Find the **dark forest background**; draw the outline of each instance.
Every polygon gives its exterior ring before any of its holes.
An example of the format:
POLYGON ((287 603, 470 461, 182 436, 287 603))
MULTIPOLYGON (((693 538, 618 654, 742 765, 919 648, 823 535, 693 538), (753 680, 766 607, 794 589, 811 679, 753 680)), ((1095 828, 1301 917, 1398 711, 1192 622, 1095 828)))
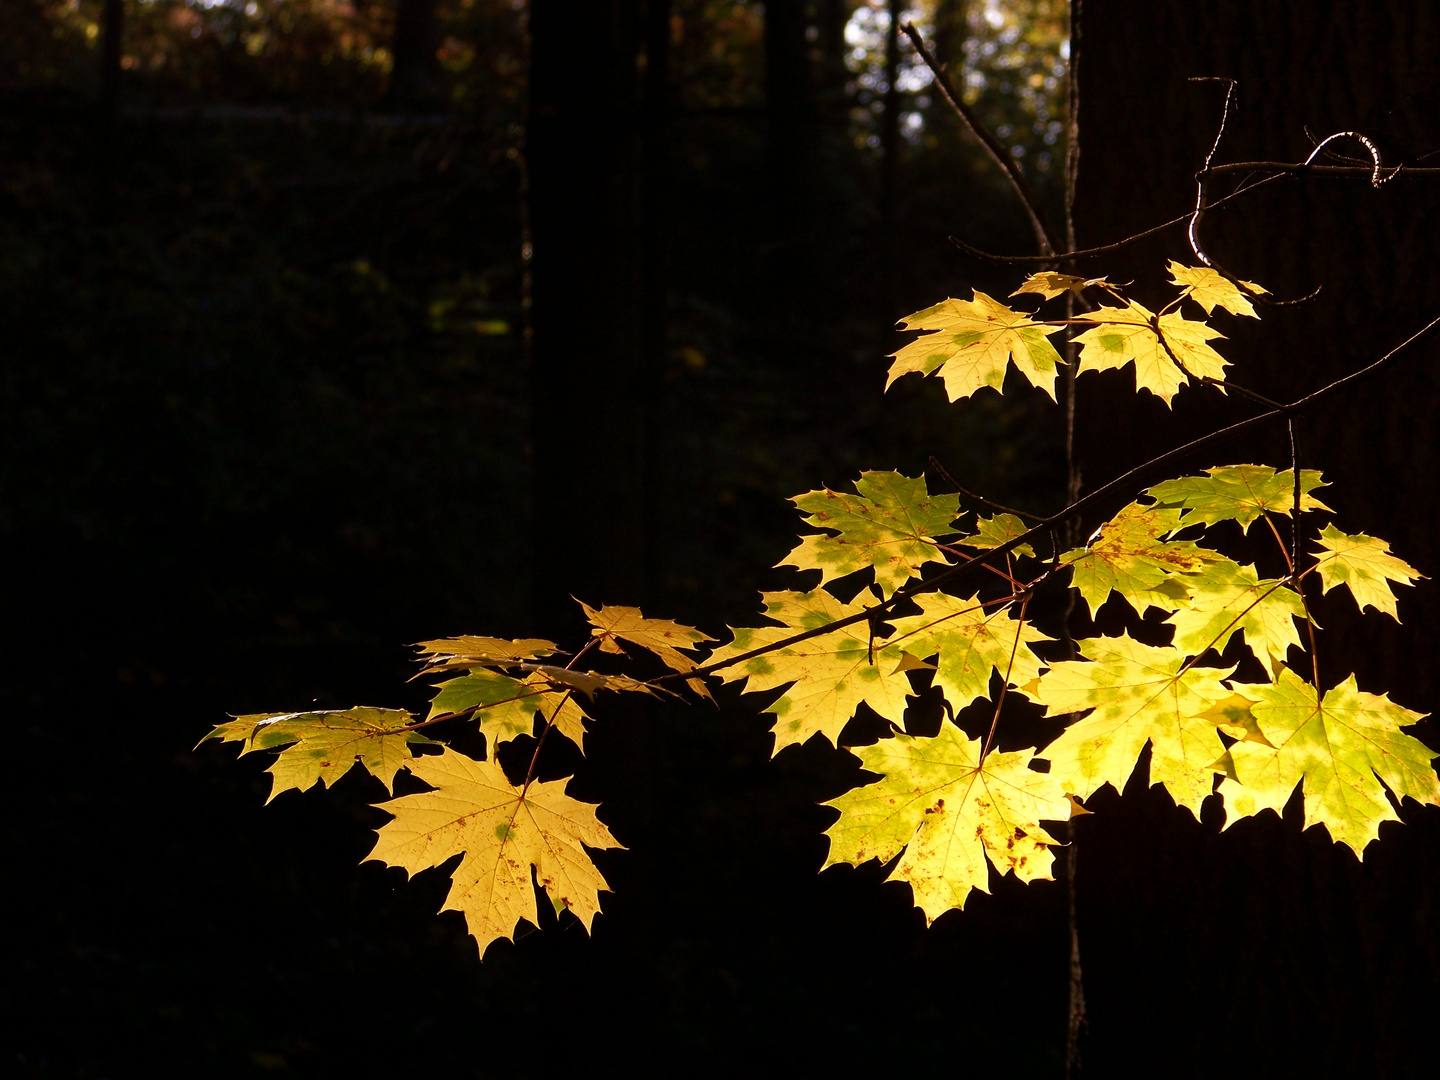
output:
MULTIPOLYGON (((875 865, 820 874, 828 800, 858 781, 854 759, 816 743, 770 758, 769 718, 730 691, 718 706, 612 705, 592 728, 585 760, 554 760, 629 849, 598 858, 613 888, 589 938, 568 918, 477 955, 458 915, 435 916, 448 880, 364 865, 381 790, 360 776, 267 806, 263 761, 197 740, 228 712, 424 703, 406 642, 458 633, 583 638, 572 600, 635 604, 715 633, 756 618, 757 590, 794 584, 777 569, 799 526, 788 496, 887 467, 916 475, 932 453, 968 487, 1035 512, 1063 503, 1062 415, 1019 385, 951 407, 934 379, 881 388, 896 317, 972 288, 1008 294, 1019 273, 967 259, 946 238, 1026 254, 1034 243, 1014 198, 889 30, 896 12, 916 20, 1057 216, 1062 202, 1065 4, 1036 0, 714 2, 710 0, 252 0, 15 0, 0 13, 0 540, 11 634, 0 665, 0 699, 19 738, 5 831, 11 915, 4 994, 5 1070, 23 1076, 371 1074, 403 1069, 500 1078, 637 1067, 818 1073, 936 1066, 976 1076, 1062 1076, 1065 1066, 1069 948, 1064 884, 1001 881, 931 927, 875 865)), ((1408 806, 1361 863, 1289 812, 1224 834, 1134 784, 1079 822, 1078 920, 1091 1025, 1081 1044, 1090 1074, 1431 1076, 1440 1011, 1440 813, 1408 806)), ((1222 158, 1299 160, 1312 132, 1364 129, 1398 162, 1440 149, 1440 16, 1423 2, 1338 4, 1320 20, 1305 5, 1086 1, 1080 20, 1078 242, 1108 243, 1186 211, 1219 115, 1220 92, 1189 75, 1241 80, 1222 158)), ((1289 181, 1206 221, 1222 262, 1281 296, 1321 295, 1234 330, 1229 354, 1259 391, 1290 398, 1370 359, 1440 311, 1435 179, 1403 176, 1376 192, 1361 179, 1289 181)), ((1384 536, 1408 562, 1438 572, 1434 344, 1299 428, 1303 463, 1326 470, 1341 528, 1384 536)), ((1403 628, 1325 603, 1328 676, 1433 712, 1440 613, 1428 582, 1402 597, 1403 628)), ((1193 391, 1164 408, 1093 375, 1079 384, 1080 451, 1086 486, 1247 409, 1193 391)), ((1085 267, 1159 291, 1164 258, 1186 258, 1182 228, 1085 267)), ((1203 461, 1289 461, 1269 435, 1203 461)))

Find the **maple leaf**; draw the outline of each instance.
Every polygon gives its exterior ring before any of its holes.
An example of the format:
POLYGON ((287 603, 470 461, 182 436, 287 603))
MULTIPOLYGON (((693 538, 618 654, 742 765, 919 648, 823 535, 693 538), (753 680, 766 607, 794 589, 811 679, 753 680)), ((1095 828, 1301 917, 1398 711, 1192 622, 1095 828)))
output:
MULTIPOLYGON (((669 620, 645 618, 638 608, 612 605, 594 609, 583 602, 579 602, 592 626, 592 636, 600 639, 599 651, 624 655, 620 641, 625 641, 648 650, 674 671, 682 673, 693 671, 699 664, 678 650, 699 648, 701 642, 711 642, 715 639, 693 628, 669 620)), ((685 680, 690 689, 707 698, 712 697, 700 677, 685 680)))
MULTIPOLYGON (((964 538, 961 542, 967 546, 986 550, 995 548, 1027 532, 1029 528, 1017 516, 1007 513, 1000 513, 991 518, 977 517, 977 535, 964 538)), ((1026 542, 1012 549, 1014 554, 1035 557, 1034 548, 1026 542)))
POLYGON ((1064 791, 1051 776, 1028 768, 1033 751, 989 754, 981 763, 981 739, 969 739, 951 723, 942 722, 940 734, 932 739, 900 735, 854 750, 868 771, 880 774, 883 779, 824 804, 840 810, 841 818, 827 830, 831 845, 825 867, 841 863, 859 864, 874 858, 886 863, 904 848, 904 854, 886 879, 908 882, 928 924, 947 910, 962 908, 972 888, 988 892, 987 857, 999 873, 1012 872, 1021 881, 1051 878, 1053 838, 1040 826, 1040 820, 1067 820, 1072 812, 1064 791))
POLYGON ((1055 399, 1054 384, 1058 365, 1064 363, 1047 337, 1063 328, 1043 325, 976 290, 972 301, 949 299, 902 319, 906 330, 932 330, 899 350, 889 371, 887 387, 901 376, 915 371, 928 376, 940 369, 950 401, 959 401, 985 386, 1001 390, 1009 360, 1029 381, 1055 399))
POLYGON ((1272 672, 1285 662, 1289 648, 1302 646, 1294 621, 1305 619, 1305 607, 1299 594, 1276 579, 1259 580, 1254 566, 1242 566, 1227 560, 1211 566, 1205 573, 1187 578, 1188 599, 1168 620, 1175 628, 1173 644, 1182 654, 1195 655, 1211 647, 1222 652, 1235 632, 1243 632, 1246 644, 1258 658, 1268 659, 1272 672))
POLYGON ((1051 299, 1068 291, 1078 296, 1086 287, 1106 284, 1106 278, 1088 278, 1048 271, 1031 274, 1022 285, 1010 295, 1012 297, 1024 294, 1039 294, 1045 299, 1051 299))
MULTIPOLYGON (((1247 534, 1251 525, 1267 512, 1291 516, 1294 502, 1294 479, 1292 470, 1277 472, 1270 466, 1243 464, 1206 469, 1207 476, 1191 476, 1166 481, 1149 489, 1147 493, 1157 500, 1157 508, 1182 508, 1184 525, 1200 524, 1208 525, 1227 520, 1239 522, 1247 534)), ((1330 508, 1309 494, 1315 488, 1327 486, 1318 470, 1301 470, 1301 511, 1322 510, 1329 512, 1330 508)))
POLYGON ((513 940, 514 930, 521 918, 538 923, 531 869, 557 909, 572 910, 588 931, 599 908, 599 891, 609 889, 585 848, 601 849, 622 847, 595 815, 595 805, 576 800, 563 793, 567 780, 531 783, 522 789, 509 783, 498 763, 478 761, 447 748, 442 754, 416 759, 410 770, 435 790, 403 796, 378 805, 395 819, 379 828, 376 844, 366 858, 405 869, 410 874, 440 865, 456 855, 464 855, 452 875, 452 884, 442 909, 462 912, 483 956, 488 944, 501 937, 513 940))
POLYGON ((554 654, 558 649, 554 643, 541 639, 501 639, 468 635, 420 642, 416 647, 425 655, 422 659, 427 671, 488 665, 507 666, 554 654))
POLYGON ((1147 742, 1151 744, 1150 785, 1163 783, 1177 804, 1190 809, 1198 819, 1201 803, 1213 790, 1213 766, 1225 750, 1215 726, 1227 718, 1213 708, 1233 695, 1221 681, 1232 671, 1186 665, 1186 657, 1174 648, 1148 646, 1126 636, 1081 640, 1080 651, 1090 662, 1065 661, 1054 664, 1029 695, 1056 715, 1094 709, 1089 715, 1075 722, 1038 754, 1051 763, 1051 773, 1067 792, 1084 799, 1107 783, 1121 792, 1147 742))
POLYGON ((1267 295, 1269 290, 1250 282, 1234 283, 1215 270, 1207 267, 1186 267, 1172 260, 1168 264, 1172 283, 1183 288, 1182 297, 1188 295, 1194 300, 1210 315, 1217 305, 1234 314, 1259 319, 1245 291, 1255 295, 1267 295))
POLYGON ((806 515, 805 522, 839 535, 807 535, 780 565, 791 565, 803 570, 816 569, 821 572, 821 584, 866 568, 872 568, 883 597, 887 598, 910 578, 919 576, 919 567, 929 561, 946 561, 934 538, 955 532, 951 524, 959 512, 957 495, 928 495, 924 476, 911 479, 897 472, 864 472, 855 486, 858 494, 850 495, 823 488, 791 499, 806 515))
POLYGON ((1132 502, 1101 527, 1085 548, 1068 551, 1060 561, 1073 567, 1072 584, 1086 601, 1092 617, 1113 591, 1124 597, 1140 615, 1152 606, 1171 612, 1179 609, 1188 596, 1192 576, 1225 559, 1217 553, 1188 541, 1161 540, 1182 528, 1179 511, 1132 502))
POLYGON ((420 732, 406 729, 416 719, 405 710, 358 707, 344 710, 244 715, 218 726, 200 742, 216 739, 225 742, 243 742, 241 755, 286 746, 267 771, 272 775, 272 790, 266 803, 287 789, 307 790, 317 782, 330 787, 358 763, 391 790, 397 769, 413 765, 409 745, 434 743, 420 732))
POLYGON ((1223 380, 1226 361, 1205 343, 1224 336, 1203 323, 1188 320, 1174 311, 1158 317, 1138 303, 1128 300, 1125 308, 1102 306, 1096 312, 1079 317, 1096 324, 1073 339, 1082 346, 1078 372, 1109 370, 1133 362, 1137 389, 1146 389, 1158 396, 1169 406, 1176 392, 1193 377, 1223 380))
MULTIPOLYGON (((750 659, 717 673, 725 681, 746 680, 743 692, 771 690, 787 684, 794 684, 766 710, 776 715, 774 753, 789 745, 803 743, 818 732, 834 744, 862 701, 884 718, 899 723, 912 688, 901 667, 904 656, 900 648, 880 641, 870 642, 864 623, 817 636, 750 659)), ((807 593, 785 592, 762 593, 766 615, 783 626, 732 629, 733 642, 716 649, 707 659, 707 666, 864 611, 861 603, 843 604, 823 589, 807 593)))
POLYGON ((584 721, 589 718, 572 694, 555 690, 552 682, 542 675, 533 673, 521 680, 484 668, 476 668, 466 675, 438 684, 428 719, 473 709, 491 748, 519 736, 532 734, 537 711, 583 751, 584 721))
POLYGON ((934 679, 955 712, 979 699, 989 698, 991 672, 996 669, 1013 687, 1027 684, 1038 675, 1043 663, 1028 647, 1030 643, 1052 640, 1025 623, 1012 619, 1003 606, 987 614, 975 598, 963 598, 941 593, 929 593, 914 598, 922 613, 894 620, 895 634, 888 642, 919 659, 938 656, 934 679))
POLYGON ((1425 804, 1440 805, 1440 783, 1430 763, 1438 754, 1400 729, 1423 720, 1423 715, 1393 704, 1386 696, 1359 692, 1353 675, 1320 697, 1315 688, 1287 668, 1270 684, 1238 684, 1234 689, 1252 700, 1252 713, 1269 746, 1247 740, 1229 747, 1233 776, 1221 782, 1220 792, 1230 813, 1227 824, 1269 808, 1279 814, 1298 784, 1302 784, 1306 828, 1322 823, 1335 841, 1347 844, 1358 854, 1377 836, 1380 822, 1399 819, 1378 781, 1383 780, 1398 799, 1407 796, 1425 804))
POLYGON ((1392 581, 1407 585, 1425 576, 1391 553, 1387 542, 1362 534, 1348 535, 1327 524, 1320 536, 1319 562, 1313 569, 1318 570, 1322 580, 1324 593, 1341 584, 1347 585, 1359 608, 1371 606, 1399 621, 1396 598, 1388 583, 1392 581))

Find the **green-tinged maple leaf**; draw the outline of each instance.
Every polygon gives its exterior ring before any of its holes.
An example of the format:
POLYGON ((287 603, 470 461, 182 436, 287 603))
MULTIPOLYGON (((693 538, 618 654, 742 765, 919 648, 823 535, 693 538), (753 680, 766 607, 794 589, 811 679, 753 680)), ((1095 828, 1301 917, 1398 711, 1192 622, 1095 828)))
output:
POLYGON ((968 738, 947 721, 936 738, 916 738, 900 735, 854 750, 867 770, 881 775, 882 779, 825 804, 840 810, 841 818, 827 830, 831 847, 825 866, 843 863, 859 864, 873 858, 886 862, 905 849, 888 879, 909 882, 928 923, 948 910, 962 908, 972 888, 988 892, 987 857, 999 873, 1013 872, 1021 881, 1051 878, 1053 838, 1039 825, 1042 820, 1067 821, 1072 811, 1064 791, 1052 776, 1027 768, 1033 752, 991 753, 981 763, 981 740, 968 738))
POLYGON ((1088 278, 1047 271, 1030 275, 1022 285, 1010 295, 1012 297, 1024 294, 1038 294, 1048 300, 1060 295, 1068 291, 1078 295, 1087 287, 1106 284, 1106 278, 1088 278))
POLYGON ((1227 824, 1269 808, 1279 814, 1299 783, 1303 785, 1305 827, 1323 823, 1334 840, 1348 845, 1359 854, 1377 836, 1380 822, 1399 819, 1379 783, 1382 779, 1398 799, 1408 796, 1422 803, 1440 805, 1440 783, 1430 763, 1438 753, 1400 730, 1423 719, 1422 715, 1393 704, 1388 698, 1358 691, 1353 675, 1320 698, 1314 687, 1286 668, 1271 685, 1236 684, 1235 690, 1253 700, 1252 713, 1269 746, 1251 741, 1236 743, 1229 751, 1234 774, 1220 785, 1228 813, 1227 824))
POLYGON ((1027 684, 1037 676, 1044 663, 1028 648, 1031 643, 1052 640, 1028 625, 1013 619, 1003 607, 987 613, 976 598, 967 599, 940 593, 928 593, 914 598, 922 613, 894 620, 895 634, 888 642, 919 659, 937 656, 934 680, 955 712, 977 700, 990 697, 991 670, 997 670, 1013 687, 1027 684))
POLYGON ((897 472, 864 472, 856 485, 858 494, 850 495, 823 488, 791 499, 806 514, 805 521, 811 526, 834 531, 837 535, 807 535, 782 563, 804 570, 819 569, 822 583, 871 567, 883 596, 889 597, 928 561, 945 561, 945 556, 936 546, 935 537, 955 533, 952 523, 959 512, 957 495, 928 495, 924 477, 908 478, 897 472))
MULTIPOLYGON (((744 692, 771 690, 786 684, 794 684, 765 711, 775 714, 775 753, 789 745, 803 743, 818 732, 834 744, 862 701, 886 719, 900 723, 907 699, 913 692, 902 667, 903 650, 878 639, 872 645, 864 622, 768 652, 716 673, 725 681, 746 680, 744 692)), ((764 593, 765 614, 783 626, 733 629, 733 642, 716 649, 706 660, 707 666, 864 611, 861 603, 844 604, 822 589, 807 593, 785 592, 764 593)))
POLYGON ((1254 318, 1258 317, 1246 293, 1253 295, 1266 295, 1269 290, 1250 282, 1240 282, 1238 286, 1215 270, 1207 267, 1187 267, 1171 260, 1168 264, 1172 282, 1183 289, 1182 296, 1188 295, 1200 305, 1209 316, 1217 305, 1235 315, 1242 315, 1254 318))
MULTIPOLYGON (((1184 525, 1208 525, 1227 520, 1239 522, 1247 534, 1251 525, 1265 513, 1291 515, 1294 503, 1293 470, 1278 472, 1270 466, 1243 464, 1206 469, 1207 476, 1192 476, 1166 481, 1149 489, 1148 494, 1156 499, 1157 507, 1182 509, 1184 525)), ((1318 470, 1301 470, 1301 512, 1331 509, 1308 493, 1316 488, 1327 486, 1318 470)))
MULTIPOLYGON (((699 648, 702 643, 716 640, 693 628, 669 620, 645 618, 638 608, 612 605, 594 609, 580 601, 581 606, 592 625, 592 636, 600 639, 599 650, 614 654, 624 654, 619 641, 625 641, 648 650, 674 671, 683 673, 693 671, 699 664, 678 650, 699 648)), ((686 679, 690 688, 707 699, 711 696, 701 678, 686 679)))
POLYGON ((913 372, 928 375, 940 370, 950 401, 957 401, 986 386, 1001 390, 1009 360, 1033 384, 1053 397, 1057 366, 1064 363, 1047 337, 1063 328, 1041 324, 976 290, 972 301, 949 299, 905 318, 903 329, 930 331, 898 351, 889 372, 887 387, 902 375, 913 372))
POLYGON ((551 682, 542 675, 531 673, 523 681, 483 668, 476 668, 466 675, 438 684, 436 696, 431 705, 430 718, 475 709, 488 745, 492 748, 518 736, 532 734, 537 711, 556 726, 557 730, 583 749, 584 721, 590 719, 572 695, 556 690, 551 682))
POLYGON ((391 790, 395 773, 414 764, 408 746, 433 742, 418 731, 405 730, 416 719, 405 710, 358 707, 350 709, 294 713, 243 715, 217 727, 201 741, 243 742, 241 755, 286 746, 267 771, 272 775, 272 790, 267 802, 289 788, 305 792, 317 782, 330 787, 358 763, 391 790))
MULTIPOLYGON (((1017 516, 1007 513, 1000 513, 991 518, 977 517, 977 535, 964 538, 961 542, 967 546, 986 550, 995 548, 1027 532, 1028 528, 1017 516)), ((1011 550, 1016 554, 1034 557, 1035 553, 1033 547, 1026 542, 1011 550)))
POLYGON ((541 639, 524 639, 514 640, 472 636, 460 636, 421 642, 417 644, 427 671, 452 668, 490 665, 507 666, 548 656, 558 651, 554 643, 541 639))
POLYGON ((1090 662, 1066 661, 1054 664, 1029 695, 1055 715, 1095 710, 1067 728, 1038 755, 1051 762, 1051 773, 1067 792, 1084 799, 1107 783, 1121 792, 1147 742, 1151 745, 1150 785, 1163 783, 1176 803, 1199 815, 1201 802, 1212 792, 1213 765, 1225 750, 1215 726, 1226 718, 1213 709, 1233 694, 1221 681, 1234 669, 1186 667, 1186 656, 1174 648, 1146 646, 1126 636, 1081 640, 1080 651, 1090 662))
POLYGON ((379 829, 376 844, 367 858, 415 872, 438 866, 456 855, 464 855, 452 875, 452 884, 442 909, 462 912, 483 956, 488 944, 501 937, 511 939, 520 919, 538 923, 531 869, 558 911, 568 907, 588 930, 599 907, 598 892, 609 889, 585 848, 600 849, 622 847, 595 815, 595 806, 564 795, 565 781, 533 782, 523 789, 510 784, 499 765, 492 761, 478 761, 448 749, 440 755, 416 759, 410 770, 435 790, 396 798, 379 806, 395 818, 379 829))
POLYGON ((1408 585, 1425 575, 1390 553, 1388 542, 1362 534, 1348 535, 1327 524, 1320 536, 1319 562, 1316 567, 1321 577, 1325 594, 1338 585, 1347 585, 1360 609, 1370 606, 1398 620, 1397 601, 1388 581, 1408 585))
POLYGON ((1203 323, 1188 320, 1174 311, 1158 317, 1141 305, 1129 300, 1124 308, 1102 306, 1095 312, 1080 317, 1097 324, 1074 338, 1081 347, 1078 372, 1109 370, 1133 362, 1137 389, 1146 389, 1160 397, 1169 406, 1176 392, 1193 377, 1223 380, 1226 361, 1208 345, 1207 341, 1224 337, 1203 323))
POLYGON ((1257 657, 1268 662, 1272 672, 1285 662, 1289 647, 1302 645, 1294 622, 1305 618, 1305 607, 1298 593, 1274 579, 1259 580, 1254 566, 1241 566, 1228 560, 1211 566, 1204 573, 1187 577, 1188 601, 1171 615, 1169 621, 1176 628, 1172 645, 1184 654, 1195 655, 1211 647, 1221 652, 1236 631, 1244 634, 1245 643, 1257 657))
POLYGON ((1179 511, 1132 503, 1104 524, 1086 548, 1065 552, 1060 561, 1073 567, 1072 583, 1087 603, 1092 617, 1113 591, 1124 597, 1140 615, 1152 606, 1168 611, 1178 611, 1187 599, 1193 576, 1225 558, 1217 553, 1188 541, 1169 541, 1160 539, 1182 528, 1179 511))

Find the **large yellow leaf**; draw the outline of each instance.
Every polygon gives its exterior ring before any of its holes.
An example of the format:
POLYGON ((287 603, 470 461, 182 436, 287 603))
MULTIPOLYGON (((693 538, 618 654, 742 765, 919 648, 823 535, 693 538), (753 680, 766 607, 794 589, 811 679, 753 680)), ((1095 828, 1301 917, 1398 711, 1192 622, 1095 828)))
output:
POLYGON ((447 749, 443 754, 416 759, 410 770, 435 790, 404 796, 379 805, 395 819, 382 827, 367 860, 378 860, 415 874, 463 853, 442 910, 462 911, 482 954, 496 938, 512 939, 518 920, 538 921, 531 869, 557 909, 573 911, 588 931, 599 908, 598 892, 609 888, 584 847, 598 849, 622 847, 595 815, 595 806, 564 795, 565 781, 535 782, 522 789, 510 784, 497 763, 477 760, 447 749))
MULTIPOLYGON (((864 622, 784 647, 717 672, 724 681, 746 680, 744 692, 757 692, 793 684, 767 711, 775 714, 775 753, 791 744, 803 743, 818 732, 834 744, 862 701, 886 719, 900 723, 907 699, 913 692, 903 669, 901 649, 877 639, 872 645, 864 622)), ((823 589, 808 593, 780 592, 762 594, 766 615, 783 626, 733 629, 733 642, 716 649, 707 659, 707 666, 864 611, 863 604, 843 604, 823 589)))
POLYGON ((1358 691, 1353 675, 1320 698, 1315 688, 1287 668, 1269 685, 1238 684, 1235 689, 1253 701, 1252 713, 1269 746, 1247 740, 1229 748, 1234 776, 1223 781, 1220 790, 1228 811, 1227 827, 1239 818, 1270 809, 1280 813, 1298 784, 1302 784, 1306 827, 1322 823, 1335 841, 1345 843, 1359 854, 1377 836, 1380 822, 1398 819, 1379 782, 1383 780, 1398 799, 1408 796, 1422 803, 1440 805, 1440 783, 1430 763, 1438 754, 1399 729, 1421 721, 1424 716, 1391 703, 1388 698, 1358 691))
POLYGON ((929 331, 897 352, 889 373, 887 387, 901 376, 915 371, 927 376, 939 370, 951 402, 959 400, 986 386, 1001 390, 1009 360, 1031 383, 1053 397, 1057 366, 1064 362, 1047 338, 1063 328, 1037 323, 1026 314, 1015 311, 977 290, 972 301, 949 299, 905 318, 903 329, 929 331))
POLYGON ((408 745, 433 742, 418 731, 406 730, 416 719, 405 710, 358 707, 354 709, 292 713, 243 715, 217 727, 201 741, 243 742, 241 755, 288 745, 267 771, 272 775, 272 790, 267 802, 286 789, 307 790, 317 782, 330 787, 358 763, 390 789, 397 770, 414 764, 408 745))
POLYGON ((988 892, 987 857, 999 873, 1013 872, 1021 881, 1051 878, 1053 838, 1039 825, 1042 820, 1068 820, 1071 805, 1052 776, 1027 768, 1033 751, 990 754, 980 763, 981 744, 946 721, 935 739, 898 736, 855 750, 867 770, 881 775, 882 779, 825 804, 839 810, 842 816, 827 832, 832 845, 825 866, 843 863, 859 864, 873 858, 886 862, 905 849, 888 879, 909 882, 928 923, 948 910, 962 908, 972 888, 988 892))
POLYGON ((1392 581, 1408 585, 1425 575, 1390 553, 1388 542, 1362 534, 1348 535, 1327 524, 1320 537, 1321 549, 1317 568, 1322 580, 1324 593, 1341 584, 1348 587, 1360 609, 1370 605, 1398 620, 1397 601, 1388 583, 1392 581))
POLYGON ((1143 645, 1127 636, 1080 641, 1080 652, 1091 662, 1069 661, 1057 663, 1041 678, 1031 697, 1057 715, 1094 710, 1074 723, 1038 754, 1051 762, 1051 774, 1068 792, 1084 799, 1107 783, 1122 791, 1147 741, 1151 746, 1150 785, 1163 783, 1177 804, 1186 807, 1198 817, 1201 803, 1213 791, 1214 764, 1225 750, 1215 727, 1226 715, 1213 709, 1233 694, 1221 681, 1232 669, 1185 667, 1186 657, 1174 648, 1143 645))
POLYGON ((1028 648, 1030 643, 1052 640, 1028 625, 1012 619, 1003 606, 987 613, 976 598, 963 598, 941 593, 929 593, 914 598, 922 613, 894 620, 895 635, 888 641, 920 660, 937 656, 934 681, 940 687, 952 709, 958 711, 978 699, 989 697, 991 672, 997 670, 1013 686, 1022 686, 1037 677, 1044 663, 1028 648))
MULTIPOLYGON (((1182 509, 1184 525, 1209 525, 1225 520, 1235 520, 1248 533, 1250 526, 1266 512, 1291 516, 1294 503, 1293 470, 1277 472, 1270 466, 1243 464, 1206 469, 1207 476, 1192 476, 1166 481, 1149 489, 1147 493, 1156 499, 1157 507, 1182 509)), ((1325 485, 1318 470, 1301 470, 1301 512, 1331 509, 1308 493, 1325 485)))
POLYGON ((1195 655, 1211 647, 1222 651, 1234 633, 1242 632, 1246 643, 1256 657, 1266 661, 1273 672, 1285 662, 1289 647, 1301 645, 1295 622, 1305 618, 1305 607, 1298 593, 1274 579, 1259 580, 1254 566, 1242 566, 1227 560, 1187 579, 1189 591, 1187 602, 1170 616, 1169 621, 1176 629, 1172 645, 1185 655, 1195 655))
POLYGON ((1132 502, 1101 527, 1086 547, 1065 553, 1060 561, 1073 567, 1072 584, 1085 599, 1092 617, 1113 591, 1120 594, 1141 615, 1151 606, 1174 612, 1185 605, 1193 575, 1203 572, 1210 565, 1225 561, 1218 553, 1187 541, 1161 540, 1181 528, 1180 512, 1132 502))
POLYGON ((807 524, 839 534, 802 536, 801 542, 780 565, 820 570, 822 583, 871 567, 883 596, 889 597, 928 561, 946 561, 934 538, 954 533, 952 522, 959 512, 957 495, 928 495, 923 476, 912 479, 895 472, 865 472, 856 485, 856 496, 823 489, 791 499, 806 515, 807 524))
POLYGON ((1265 295, 1269 291, 1251 282, 1240 282, 1238 286, 1215 270, 1207 267, 1187 267, 1172 260, 1168 264, 1172 282, 1183 289, 1182 296, 1190 295, 1210 316, 1217 305, 1234 314, 1259 318, 1246 294, 1265 295))
POLYGON ((1224 337, 1203 323, 1187 320, 1175 311, 1158 317, 1138 303, 1129 300, 1124 308, 1102 306, 1095 312, 1081 317, 1096 324, 1073 339, 1082 346, 1078 372, 1109 370, 1133 362, 1137 389, 1146 389, 1160 397, 1168 406, 1179 388, 1189 382, 1188 376, 1223 380, 1226 361, 1208 345, 1207 341, 1224 337))

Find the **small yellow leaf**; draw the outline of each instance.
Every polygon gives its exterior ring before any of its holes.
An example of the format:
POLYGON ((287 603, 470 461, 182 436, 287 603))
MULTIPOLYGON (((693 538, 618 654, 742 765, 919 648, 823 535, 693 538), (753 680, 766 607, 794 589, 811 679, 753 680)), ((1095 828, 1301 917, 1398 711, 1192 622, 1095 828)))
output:
POLYGON ((1321 551, 1316 553, 1320 558, 1316 568, 1321 576, 1324 593, 1341 584, 1348 587, 1360 609, 1371 606, 1399 621, 1396 598, 1388 583, 1392 581, 1408 586, 1425 575, 1390 553, 1388 542, 1362 534, 1348 535, 1328 524, 1320 536, 1321 551))
MULTIPOLYGON (((669 620, 645 618, 637 607, 605 606, 595 609, 578 600, 592 626, 592 636, 600 639, 599 649, 603 652, 623 655, 624 651, 619 642, 623 640, 648 650, 674 671, 683 673, 693 671, 698 665, 695 660, 682 654, 679 649, 697 649, 700 643, 714 641, 711 637, 693 628, 669 620)), ((704 697, 711 698, 701 679, 686 679, 687 685, 704 697)))
POLYGON ((1106 284, 1106 278, 1088 278, 1046 271, 1032 274, 1011 296, 1026 294, 1039 294, 1046 299, 1051 299, 1068 291, 1078 295, 1087 287, 1106 284))
POLYGON ((1217 305, 1233 314, 1259 318, 1245 292, 1253 295, 1266 295, 1269 291, 1251 282, 1240 282, 1238 286, 1215 270, 1207 267, 1187 267, 1171 260, 1168 264, 1172 282, 1184 289, 1182 296, 1188 295, 1194 300, 1210 315, 1217 305))
POLYGON ((1174 311, 1158 317, 1138 303, 1128 300, 1125 308, 1106 306, 1080 318, 1096 324, 1073 339, 1081 346, 1079 373, 1114 369, 1133 363, 1137 390, 1144 389, 1156 394, 1169 406, 1176 392, 1193 377, 1223 380, 1227 362, 1206 343, 1224 336, 1202 323, 1188 320, 1174 311))

